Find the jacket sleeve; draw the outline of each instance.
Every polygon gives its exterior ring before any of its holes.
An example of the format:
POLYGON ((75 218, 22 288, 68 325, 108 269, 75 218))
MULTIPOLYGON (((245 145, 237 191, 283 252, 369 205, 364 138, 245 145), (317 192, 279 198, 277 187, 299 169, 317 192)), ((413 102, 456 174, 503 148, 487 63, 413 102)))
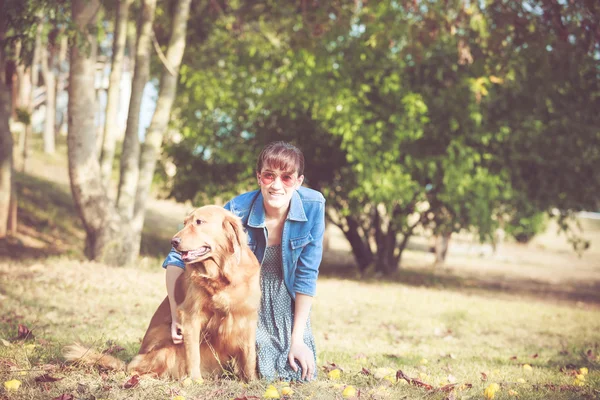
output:
POLYGON ((173 265, 181 268, 185 268, 185 264, 182 260, 180 253, 178 253, 173 247, 171 250, 164 261, 162 266, 165 268, 169 265, 173 265))
POLYGON ((323 239, 325 228, 325 224, 324 201, 318 203, 319 205, 316 211, 310 218, 315 222, 310 232, 313 239, 305 246, 300 255, 295 273, 294 292, 311 296, 315 296, 316 292, 316 284, 320 265, 322 260, 323 250, 323 239))

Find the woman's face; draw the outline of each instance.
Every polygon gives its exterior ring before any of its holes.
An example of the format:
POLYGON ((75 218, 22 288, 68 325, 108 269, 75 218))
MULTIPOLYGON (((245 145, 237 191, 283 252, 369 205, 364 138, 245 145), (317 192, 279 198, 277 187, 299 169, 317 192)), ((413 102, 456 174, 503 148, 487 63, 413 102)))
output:
POLYGON ((266 164, 257 175, 258 182, 263 196, 265 208, 276 210, 287 210, 293 194, 296 189, 302 185, 303 180, 303 176, 298 176, 296 171, 292 172, 279 170, 266 164))

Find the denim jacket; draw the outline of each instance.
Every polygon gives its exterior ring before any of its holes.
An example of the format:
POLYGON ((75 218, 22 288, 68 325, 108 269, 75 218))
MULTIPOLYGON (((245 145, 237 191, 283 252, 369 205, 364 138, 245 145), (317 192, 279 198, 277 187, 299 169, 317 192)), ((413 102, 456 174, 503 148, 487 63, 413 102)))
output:
MULTIPOLYGON (((300 187, 292 195, 289 211, 283 227, 281 242, 283 276, 285 285, 293 299, 296 293, 312 296, 316 295, 316 283, 323 250, 323 238, 325 226, 324 212, 325 200, 320 192, 304 187, 300 187)), ((224 207, 240 217, 248 236, 248 245, 262 264, 267 242, 267 231, 265 223, 265 211, 263 203, 263 197, 259 189, 239 195, 228 202, 224 207)), ((179 253, 172 249, 162 266, 173 265, 184 268, 184 264, 179 253)))

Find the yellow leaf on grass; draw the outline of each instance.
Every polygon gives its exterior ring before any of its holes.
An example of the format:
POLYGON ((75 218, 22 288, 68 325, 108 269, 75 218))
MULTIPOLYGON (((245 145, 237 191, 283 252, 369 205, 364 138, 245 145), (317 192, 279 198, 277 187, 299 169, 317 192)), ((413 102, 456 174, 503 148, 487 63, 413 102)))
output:
POLYGON ((185 400, 185 397, 180 395, 173 397, 173 400, 185 400))
POLYGON ((332 369, 328 374, 328 378, 333 380, 337 380, 340 379, 341 373, 342 372, 338 369, 332 369))
POLYGON ((286 396, 290 396, 293 395, 294 391, 288 386, 281 388, 281 394, 286 396))
POLYGON ((204 382, 203 378, 197 378, 193 380, 193 382, 200 385, 204 383, 204 382))
POLYGON ((376 379, 381 380, 386 380, 393 384, 396 383, 396 372, 394 369, 385 367, 381 367, 374 370, 373 375, 376 379))
POLYGON ((523 370, 526 372, 531 372, 533 368, 528 364, 524 364, 523 366, 523 370))
POLYGON ((494 399, 496 393, 500 390, 500 386, 496 383, 491 383, 484 391, 484 396, 487 400, 491 400, 494 399))
POLYGON ((263 396, 264 398, 269 399, 279 399, 280 397, 279 393, 276 387, 272 385, 270 385, 266 390, 263 396))
POLYGON ((17 391, 20 387, 22 383, 18 380, 14 379, 9 381, 4 382, 4 386, 7 392, 8 391, 17 391))
POLYGON ((579 373, 583 375, 587 375, 588 373, 588 368, 584 367, 583 367, 578 370, 581 372, 579 373))
POLYGON ((355 397, 357 392, 355 388, 352 386, 346 386, 342 393, 343 398, 347 399, 350 398, 355 397))
POLYGON ((23 349, 30 350, 34 350, 32 349, 36 348, 36 344, 30 343, 32 344, 27 344, 23 346, 25 348, 23 349))
POLYGON ((182 386, 186 387, 191 385, 193 383, 191 378, 188 377, 186 378, 181 382, 182 386))
POLYGON ((518 397, 519 397, 519 393, 517 391, 513 390, 509 390, 508 394, 511 396, 518 397))

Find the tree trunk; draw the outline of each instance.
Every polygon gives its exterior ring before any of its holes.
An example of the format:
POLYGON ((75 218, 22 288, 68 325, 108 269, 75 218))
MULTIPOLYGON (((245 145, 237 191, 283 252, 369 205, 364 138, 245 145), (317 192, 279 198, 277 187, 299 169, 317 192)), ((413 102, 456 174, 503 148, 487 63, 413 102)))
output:
POLYGON ((388 232, 381 234, 381 239, 377 244, 377 257, 375 266, 375 270, 380 273, 387 275, 397 271, 398 265, 396 260, 395 253, 397 243, 396 236, 396 231, 392 229, 388 229, 388 232))
POLYGON ((435 246, 435 258, 434 267, 441 267, 444 265, 451 236, 452 232, 444 233, 446 232, 441 232, 436 235, 435 246))
POLYGON ((136 248, 135 254, 139 253, 141 242, 141 237, 144 221, 146 202, 149 196, 157 160, 162 144, 164 134, 167 128, 170 117, 171 109, 175 99, 179 71, 186 44, 186 36, 191 0, 178 0, 174 7, 169 44, 166 56, 167 65, 163 67, 157 104, 152 120, 147 132, 142 149, 140 161, 140 170, 135 201, 135 210, 132 225, 135 236, 133 244, 136 248))
POLYGON ((31 74, 31 89, 28 95, 29 97, 29 110, 28 108, 30 122, 26 124, 23 139, 21 172, 24 172, 26 167, 26 163, 29 151, 29 140, 31 139, 32 131, 32 122, 31 124, 34 108, 34 93, 39 81, 39 69, 41 50, 41 39, 43 26, 38 20, 34 45, 32 63, 30 68, 31 74))
POLYGON ((48 51, 48 47, 54 45, 48 42, 46 45, 41 47, 41 68, 46 88, 46 106, 43 137, 43 142, 44 152, 50 154, 55 153, 55 131, 56 109, 56 77, 54 71, 54 51, 48 51))
MULTIPOLYGON (((65 71, 65 66, 67 58, 68 44, 68 38, 66 34, 61 34, 60 39, 60 43, 58 52, 56 74, 56 83, 55 104, 57 103, 57 99, 60 94, 64 91, 65 87, 65 74, 62 72, 65 71)), ((66 116, 67 112, 63 111, 60 119, 57 119, 55 129, 55 134, 60 134, 65 132, 63 128, 67 119, 66 116)))
POLYGON ((156 0, 144 0, 138 28, 139 30, 136 51, 136 57, 134 74, 132 82, 132 88, 125 136, 123 144, 121 159, 120 177, 117 200, 117 208, 122 216, 128 219, 133 217, 135 202, 135 196, 138 184, 140 144, 138 135, 141 104, 144 88, 149 79, 150 67, 152 27, 155 12, 156 0))
POLYGON ((127 231, 118 214, 111 204, 101 180, 100 170, 95 143, 96 138, 94 125, 95 97, 94 83, 95 73, 96 38, 94 30, 100 5, 99 0, 72 0, 72 17, 76 26, 86 39, 85 43, 72 43, 71 48, 71 64, 69 82, 69 118, 67 143, 68 147, 69 171, 72 192, 75 204, 86 231, 86 255, 91 259, 113 264, 121 264, 127 257, 129 250, 129 243, 127 239, 127 231))
POLYGON ((373 261, 373 255, 367 240, 359 232, 360 225, 356 220, 350 217, 346 217, 347 227, 343 228, 342 231, 349 242, 360 272, 364 272, 373 261))
MULTIPOLYGON (((11 195, 13 192, 13 141, 11 132, 9 126, 9 120, 11 113, 11 90, 8 86, 5 80, 6 72, 5 68, 6 62, 4 49, 0 47, 0 238, 4 238, 7 234, 11 211, 11 195)), ((4 26, 3 21, 0 21, 0 44, 4 39, 4 26)))
POLYGON ((110 75, 109 80, 109 87, 107 93, 107 102, 105 116, 105 122, 100 163, 103 183, 108 189, 112 172, 118 126, 118 118, 120 90, 120 83, 122 74, 124 53, 127 35, 127 29, 128 17, 131 0, 118 0, 118 6, 115 24, 115 29, 113 43, 113 50, 110 75))

